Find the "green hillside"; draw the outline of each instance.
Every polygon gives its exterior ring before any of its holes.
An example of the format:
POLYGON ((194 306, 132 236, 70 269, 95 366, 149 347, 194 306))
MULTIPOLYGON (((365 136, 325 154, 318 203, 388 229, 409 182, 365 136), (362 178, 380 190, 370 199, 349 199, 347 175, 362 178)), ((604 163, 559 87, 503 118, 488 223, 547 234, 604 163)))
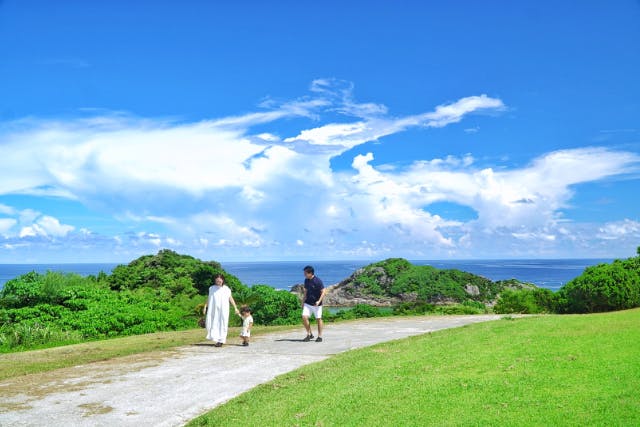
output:
POLYGON ((355 297, 388 298, 394 302, 451 303, 461 303, 465 301, 474 301, 484 303, 492 303, 504 289, 534 289, 534 285, 512 280, 495 282, 478 275, 454 269, 440 269, 427 265, 421 266, 415 265, 403 258, 391 258, 386 260, 368 265, 358 270, 350 277, 337 285, 334 292, 344 298, 355 297))
POLYGON ((505 319, 436 332, 340 354, 322 362, 311 364, 284 375, 239 396, 191 422, 188 426, 250 425, 273 426, 545 426, 640 426, 640 365, 637 360, 640 349, 640 310, 590 315, 555 315, 518 319, 505 319))
MULTIPOLYGON (((7 352, 60 345, 98 339, 196 327, 208 290, 216 274, 224 274, 238 304, 246 302, 255 304, 254 318, 257 324, 276 324, 291 323, 299 306, 297 298, 288 292, 280 292, 267 286, 246 287, 236 277, 225 272, 217 262, 199 260, 187 255, 181 255, 169 250, 161 250, 158 254, 143 256, 126 265, 117 266, 111 274, 100 273, 96 276, 82 277, 78 275, 49 272, 42 274, 32 272, 8 281, 0 292, 0 352, 7 352)), ((231 325, 240 321, 235 317, 231 316, 231 325)))

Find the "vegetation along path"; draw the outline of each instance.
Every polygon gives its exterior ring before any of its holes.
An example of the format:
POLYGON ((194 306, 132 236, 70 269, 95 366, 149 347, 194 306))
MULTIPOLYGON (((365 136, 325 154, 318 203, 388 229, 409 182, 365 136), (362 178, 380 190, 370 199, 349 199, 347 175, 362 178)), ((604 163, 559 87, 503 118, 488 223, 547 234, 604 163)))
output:
POLYGON ((473 323, 499 319, 498 315, 475 315, 471 316, 447 316, 371 319, 327 325, 323 343, 301 341, 304 330, 266 334, 255 338, 249 347, 239 346, 237 337, 231 337, 227 345, 218 349, 207 343, 123 357, 41 373, 11 378, 0 382, 0 425, 42 425, 143 426, 177 426, 247 390, 306 364, 322 360, 338 353, 379 343, 448 328, 458 327, 473 323))

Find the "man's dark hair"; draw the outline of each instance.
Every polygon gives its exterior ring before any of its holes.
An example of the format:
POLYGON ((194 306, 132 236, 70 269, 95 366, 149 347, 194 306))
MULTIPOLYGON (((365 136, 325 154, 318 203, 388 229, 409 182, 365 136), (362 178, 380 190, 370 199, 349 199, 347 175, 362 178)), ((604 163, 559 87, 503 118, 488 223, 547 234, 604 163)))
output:
POLYGON ((308 265, 304 267, 303 271, 307 273, 314 274, 314 268, 312 266, 308 265))

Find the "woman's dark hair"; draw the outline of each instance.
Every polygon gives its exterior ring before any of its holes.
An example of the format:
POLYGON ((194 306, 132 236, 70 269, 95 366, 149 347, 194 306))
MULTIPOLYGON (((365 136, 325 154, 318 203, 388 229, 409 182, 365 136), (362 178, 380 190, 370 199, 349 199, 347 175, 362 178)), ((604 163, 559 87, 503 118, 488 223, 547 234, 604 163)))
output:
POLYGON ((226 282, 224 275, 220 274, 216 274, 214 277, 214 283, 216 279, 221 278, 223 282, 223 283, 227 283, 226 282))
POLYGON ((308 265, 303 268, 303 271, 307 273, 314 274, 314 268, 312 266, 308 265))

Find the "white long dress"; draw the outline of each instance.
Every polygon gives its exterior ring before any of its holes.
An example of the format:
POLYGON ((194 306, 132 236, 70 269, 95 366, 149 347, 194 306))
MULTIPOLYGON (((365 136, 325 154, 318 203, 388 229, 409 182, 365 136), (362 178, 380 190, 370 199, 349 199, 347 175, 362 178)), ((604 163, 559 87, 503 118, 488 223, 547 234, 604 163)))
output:
POLYGON ((225 285, 221 286, 213 285, 209 287, 209 293, 207 305, 206 321, 207 339, 216 342, 226 343, 228 327, 229 311, 231 292, 230 288, 225 285))

